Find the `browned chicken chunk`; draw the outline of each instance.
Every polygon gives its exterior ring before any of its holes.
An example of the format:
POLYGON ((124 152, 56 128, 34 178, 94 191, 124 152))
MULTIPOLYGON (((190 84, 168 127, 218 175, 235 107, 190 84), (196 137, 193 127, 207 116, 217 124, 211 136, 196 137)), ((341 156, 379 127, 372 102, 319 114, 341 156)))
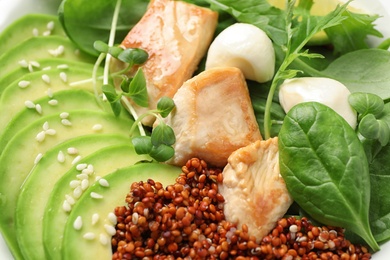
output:
POLYGON ((239 69, 231 67, 219 67, 205 71, 185 82, 173 98, 176 107, 164 121, 173 128, 176 136, 176 143, 174 144, 175 154, 169 163, 177 165, 184 165, 187 160, 193 157, 201 158, 213 165, 221 167, 227 165, 227 159, 232 152, 253 142, 261 139, 261 136, 254 113, 245 79, 242 73, 239 69))
POLYGON ((239 228, 244 224, 248 225, 249 234, 255 236, 259 241, 273 229, 276 223, 287 211, 293 201, 292 198, 288 192, 284 181, 280 174, 279 165, 278 139, 276 137, 265 141, 258 141, 234 152, 228 159, 228 165, 224 168, 223 173, 224 178, 223 184, 219 186, 219 190, 225 199, 225 205, 224 212, 227 220, 231 222, 237 223, 239 228))
MULTIPOLYGON (((208 9, 180 1, 164 0, 152 0, 145 14, 142 18, 133 28, 128 34, 122 43, 122 47, 127 48, 141 48, 148 52, 149 58, 147 62, 143 65, 143 69, 147 82, 147 87, 149 98, 149 107, 145 109, 134 104, 135 109, 139 115, 150 109, 155 109, 158 100, 163 96, 173 97, 179 87, 187 80, 191 78, 201 59, 205 55, 213 37, 217 24, 218 14, 208 9)), ((148 117, 142 122, 149 126, 153 124, 154 117, 148 117)))

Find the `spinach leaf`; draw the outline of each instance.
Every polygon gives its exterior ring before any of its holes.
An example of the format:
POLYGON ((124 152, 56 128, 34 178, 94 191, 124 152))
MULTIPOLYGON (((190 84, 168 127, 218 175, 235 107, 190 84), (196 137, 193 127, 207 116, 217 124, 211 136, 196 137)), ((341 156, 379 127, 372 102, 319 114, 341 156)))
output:
MULTIPOLYGON (((115 9, 116 1, 99 0, 90 1, 84 0, 63 0, 58 12, 60 21, 69 38, 83 51, 95 56, 99 55, 98 51, 94 49, 93 45, 95 41, 100 40, 104 42, 108 42, 114 10, 115 9)), ((116 34, 117 43, 120 43, 124 38, 132 27, 138 22, 145 12, 149 1, 147 0, 122 0, 122 3, 117 23, 116 34)))
POLYGON ((370 184, 368 164, 363 146, 354 131, 341 116, 327 106, 314 102, 306 102, 293 107, 286 116, 279 135, 280 171, 293 198, 308 214, 318 221, 330 225, 345 227, 363 238, 374 251, 380 250, 370 230, 369 218, 370 184))
POLYGON ((390 71, 390 52, 379 49, 365 49, 362 50, 351 52, 344 55, 334 61, 324 70, 320 72, 328 77, 336 79, 346 85, 351 92, 365 92, 375 94, 379 96, 383 99, 390 99, 390 74, 385 72, 390 71))
POLYGON ((389 144, 384 147, 377 141, 375 141, 364 139, 363 143, 366 147, 370 147, 371 151, 370 156, 369 167, 371 187, 370 212, 370 219, 371 229, 375 238, 380 244, 390 240, 390 201, 388 198, 390 191, 390 165, 389 161, 390 155, 390 146, 389 144))

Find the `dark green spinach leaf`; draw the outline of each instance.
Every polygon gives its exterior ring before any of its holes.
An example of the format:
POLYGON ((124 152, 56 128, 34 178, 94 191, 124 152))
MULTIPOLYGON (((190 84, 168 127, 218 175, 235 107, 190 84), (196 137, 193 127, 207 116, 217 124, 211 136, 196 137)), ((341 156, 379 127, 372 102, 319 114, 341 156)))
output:
POLYGON ((293 198, 306 212, 319 222, 331 225, 344 227, 357 234, 364 239, 374 251, 380 250, 370 230, 369 218, 370 182, 368 164, 364 149, 360 141, 354 131, 343 118, 327 106, 314 102, 306 102, 293 107, 286 116, 279 135, 280 171, 293 198))
MULTIPOLYGON (((83 51, 95 56, 99 55, 99 52, 94 49, 93 45, 95 41, 100 40, 103 42, 108 42, 111 28, 112 19, 116 3, 116 1, 98 0, 91 1, 85 0, 63 0, 59 9, 59 18, 62 25, 69 38, 83 51)), ((132 27, 138 22, 145 12, 149 1, 147 0, 122 0, 116 31, 116 43, 120 43, 124 38, 132 27)))

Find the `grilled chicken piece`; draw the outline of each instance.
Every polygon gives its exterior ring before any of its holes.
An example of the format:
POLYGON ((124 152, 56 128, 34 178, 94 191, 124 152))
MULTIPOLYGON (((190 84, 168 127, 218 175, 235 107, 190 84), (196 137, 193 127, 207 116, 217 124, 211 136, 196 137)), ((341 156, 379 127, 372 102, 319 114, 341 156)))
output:
POLYGON ((227 220, 236 224, 240 227, 244 224, 248 225, 249 235, 255 236, 258 242, 273 229, 278 219, 284 216, 293 201, 292 198, 288 192, 284 181, 280 174, 279 165, 278 139, 277 137, 264 141, 258 141, 234 152, 228 159, 228 164, 223 171, 223 184, 219 185, 219 192, 224 196, 225 200, 224 212, 227 220))
POLYGON ((205 71, 185 82, 173 98, 176 107, 164 121, 173 128, 176 136, 176 142, 174 145, 175 155, 168 163, 179 165, 184 165, 187 160, 193 157, 201 158, 213 165, 223 167, 227 164, 227 159, 232 152, 257 140, 261 140, 261 136, 254 113, 245 79, 240 69, 232 67, 219 67, 205 71))
MULTIPOLYGON (((201 59, 205 55, 213 37, 217 24, 218 14, 208 9, 191 4, 179 1, 167 0, 152 0, 145 14, 140 21, 136 24, 123 41, 121 45, 124 48, 141 48, 148 52, 149 58, 147 62, 143 65, 143 69, 147 82, 147 88, 149 96, 149 107, 145 109, 134 104, 134 106, 139 115, 151 109, 155 109, 159 99, 164 96, 173 97, 179 87, 187 80, 191 78, 201 59)), ((149 116, 142 122, 146 125, 152 126, 154 118, 149 116)))

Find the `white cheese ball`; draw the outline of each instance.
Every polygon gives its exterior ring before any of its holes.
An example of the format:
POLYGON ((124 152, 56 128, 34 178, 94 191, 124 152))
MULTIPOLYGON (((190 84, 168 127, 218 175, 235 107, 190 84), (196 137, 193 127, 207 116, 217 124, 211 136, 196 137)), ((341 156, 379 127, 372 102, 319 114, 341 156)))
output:
POLYGON ((357 112, 349 105, 348 98, 350 92, 347 87, 338 81, 329 78, 315 77, 303 77, 301 78, 297 78, 285 80, 285 82, 280 86, 279 97, 280 104, 286 113, 294 106, 303 102, 315 101, 326 105, 334 110, 346 120, 351 127, 355 129, 357 124, 357 112))
POLYGON ((223 30, 213 41, 208 51, 206 63, 206 69, 217 67, 237 67, 242 71, 246 79, 247 79, 259 82, 267 82, 273 78, 275 67, 275 52, 271 41, 264 31, 254 25, 243 23, 236 23, 223 30))

